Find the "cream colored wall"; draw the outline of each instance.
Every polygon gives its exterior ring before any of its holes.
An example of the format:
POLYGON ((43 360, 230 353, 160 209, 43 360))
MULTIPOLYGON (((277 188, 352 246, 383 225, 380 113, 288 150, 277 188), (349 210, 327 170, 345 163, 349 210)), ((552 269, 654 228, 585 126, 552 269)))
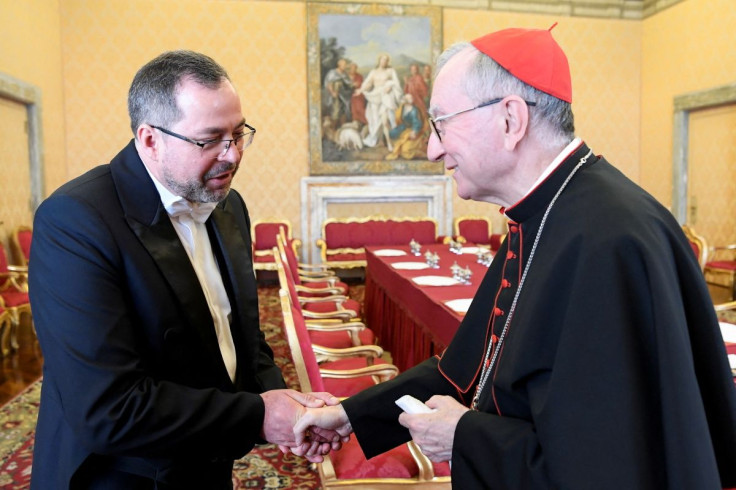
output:
MULTIPOLYGON (((208 53, 227 67, 242 96, 246 118, 259 129, 254 145, 248 151, 234 185, 244 195, 255 219, 276 215, 291 220, 300 236, 300 179, 308 174, 306 3, 209 0, 103 0, 30 0, 26 2, 0 1, 21 22, 11 21, 10 39, 22 56, 8 56, 0 50, 0 69, 44 87, 44 135, 46 147, 47 193, 67 180, 100 163, 105 163, 130 139, 125 98, 130 81, 138 67, 157 54, 167 49, 188 48, 208 53), (61 57, 49 55, 60 45, 54 33, 60 33, 61 57)), ((728 82, 736 64, 727 25, 734 25, 732 0, 685 0, 645 20, 592 19, 551 15, 510 13, 469 9, 443 9, 444 45, 508 26, 546 27, 558 21, 553 34, 568 54, 572 70, 577 132, 599 153, 668 205, 671 185, 671 98, 677 94, 728 82), (688 70, 681 67, 682 52, 688 54, 688 70)), ((454 200, 455 214, 490 214, 500 226, 501 217, 484 204, 454 200)))
MULTIPOLYGON (((699 234, 705 238, 709 246, 720 246, 736 243, 736 133, 736 103, 712 108, 694 111, 690 113, 688 125, 688 176, 687 180, 688 194, 688 210, 687 223, 699 234)), ((730 254, 726 253, 719 258, 726 258, 730 254)))
POLYGON ((300 212, 299 208, 300 178, 308 173, 308 147, 306 69, 306 41, 305 4, 286 2, 253 2, 182 0, 108 0, 104 1, 66 0, 61 5, 61 25, 63 41, 64 91, 67 107, 69 178, 110 159, 132 138, 126 107, 127 89, 137 69, 162 51, 185 48, 205 52, 225 66, 242 98, 245 118, 258 129, 253 145, 247 151, 233 186, 244 195, 254 219, 276 216, 287 218, 298 226, 300 212))
MULTIPOLYGON (((733 0, 686 0, 642 21, 642 42, 641 159, 642 163, 641 184, 659 200, 669 206, 672 202, 673 118, 673 101, 675 97, 697 91, 701 91, 736 82, 736 51, 734 47, 736 23, 736 8, 733 0)), ((720 186, 709 190, 711 197, 723 195, 730 184, 729 179, 723 178, 720 186)), ((736 230, 736 215, 727 212, 722 218, 729 221, 722 227, 736 230)), ((705 161, 714 161, 719 148, 711 147, 713 155, 701 154, 699 158, 705 161)))
MULTIPOLYGON (((7 76, 20 80, 41 89, 41 125, 47 181, 60 182, 66 179, 65 137, 63 113, 62 72, 58 0, 0 0, 0 72, 7 76)), ((18 225, 31 225, 32 215, 29 199, 30 193, 28 154, 27 150, 1 151, 0 170, 3 182, 0 205, 0 241, 7 245, 7 236, 18 225)), ((3 125, 7 132, 0 133, 2 138, 7 134, 14 134, 18 128, 8 128, 3 125)), ((7 119, 2 124, 15 124, 7 119)))
MULTIPOLYGON (((233 2, 110 0, 103 2, 67 0, 61 8, 68 137, 70 177, 110 158, 129 138, 124 98, 130 80, 138 66, 165 49, 186 48, 204 51, 225 65, 243 97, 246 118, 259 129, 254 143, 233 186, 244 194, 254 218, 281 216, 290 220, 300 236, 299 181, 308 174, 308 145, 306 75, 306 5, 301 2, 233 2), (103 126, 107 137, 89 140, 88 134, 103 126)), ((516 26, 546 27, 560 19, 554 34, 569 54, 574 76, 575 104, 580 131, 598 152, 602 152, 634 179, 638 179, 640 46, 639 21, 597 20, 452 9, 443 10, 444 43, 472 38, 494 29, 516 26)), ((489 213, 500 221, 500 216, 485 205, 455 200, 455 214, 489 213)))

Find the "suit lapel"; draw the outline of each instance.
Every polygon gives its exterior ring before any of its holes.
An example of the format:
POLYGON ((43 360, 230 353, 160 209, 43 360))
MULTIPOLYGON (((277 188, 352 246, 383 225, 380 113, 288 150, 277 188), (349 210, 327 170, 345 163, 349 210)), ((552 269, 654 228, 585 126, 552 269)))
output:
MULTIPOLYGON (((111 163, 111 169, 128 224, 151 256, 162 275, 171 287, 174 300, 180 304, 178 313, 187 319, 191 327, 197 331, 203 341, 204 354, 215 359, 221 359, 213 322, 204 294, 199 286, 199 282, 186 252, 162 204, 158 193, 135 149, 132 141, 111 163)), ((223 362, 222 372, 227 376, 223 362)))
POLYGON ((224 283, 228 290, 233 316, 233 320, 231 330, 236 348, 238 363, 238 370, 244 369, 257 358, 259 346, 251 342, 246 342, 244 338, 251 338, 247 334, 245 337, 242 328, 258 327, 258 312, 256 284, 249 253, 250 244, 245 241, 238 225, 238 221, 229 204, 231 199, 225 199, 213 212, 207 223, 212 245, 224 283))

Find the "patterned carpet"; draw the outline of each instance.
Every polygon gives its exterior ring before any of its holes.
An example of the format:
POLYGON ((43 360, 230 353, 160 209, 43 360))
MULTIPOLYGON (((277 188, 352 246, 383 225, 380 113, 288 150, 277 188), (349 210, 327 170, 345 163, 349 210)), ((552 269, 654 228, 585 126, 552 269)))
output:
MULTIPOLYGON (((0 489, 13 490, 29 488, 36 417, 39 404, 41 381, 37 381, 0 409, 0 489)), ((318 474, 305 459, 289 455, 283 455, 274 444, 258 447, 235 464, 234 479, 234 489, 315 489, 320 487, 318 474)), ((276 363, 280 366, 289 387, 298 389, 294 367, 282 329, 281 313, 277 287, 261 287, 259 291, 262 329, 274 352, 276 363)), ((362 300, 363 285, 351 285, 350 297, 362 300)))
MULTIPOLYGON (((35 425, 40 393, 41 381, 37 381, 0 409, 0 490, 16 490, 29 488, 35 425)), ((318 474, 305 459, 283 454, 274 445, 265 445, 255 449, 235 464, 234 481, 235 489, 315 489, 320 487, 318 474)), ((261 308, 261 325, 267 339, 274 351, 276 363, 280 366, 289 387, 297 389, 296 375, 286 340, 283 334, 278 291, 276 287, 258 288, 261 308)), ((362 303, 364 290, 362 285, 350 285, 350 296, 362 303)), ((719 315, 722 320, 736 322, 736 312, 724 312, 719 315)))

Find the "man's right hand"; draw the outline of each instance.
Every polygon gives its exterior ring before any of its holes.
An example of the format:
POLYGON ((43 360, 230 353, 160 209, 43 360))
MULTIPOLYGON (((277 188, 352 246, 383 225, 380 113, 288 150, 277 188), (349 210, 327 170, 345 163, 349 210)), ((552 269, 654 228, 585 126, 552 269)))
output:
POLYGON ((336 432, 341 438, 340 443, 334 445, 333 449, 338 449, 342 444, 347 442, 352 431, 352 427, 342 405, 336 405, 317 408, 307 408, 297 421, 293 428, 296 447, 290 450, 296 454, 311 459, 321 457, 313 444, 309 446, 308 441, 315 439, 323 439, 336 432))

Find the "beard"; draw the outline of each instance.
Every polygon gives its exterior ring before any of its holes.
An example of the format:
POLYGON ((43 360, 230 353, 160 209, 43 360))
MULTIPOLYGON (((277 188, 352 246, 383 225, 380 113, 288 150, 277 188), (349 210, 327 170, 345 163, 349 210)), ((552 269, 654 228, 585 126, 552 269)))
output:
POLYGON ((233 178, 238 169, 238 164, 223 162, 209 169, 202 179, 192 179, 184 181, 178 181, 172 176, 168 170, 164 170, 164 178, 166 186, 176 194, 186 199, 191 202, 199 202, 203 203, 218 202, 224 199, 229 192, 230 186, 214 189, 210 189, 206 187, 205 182, 210 179, 226 172, 232 171, 233 178))

